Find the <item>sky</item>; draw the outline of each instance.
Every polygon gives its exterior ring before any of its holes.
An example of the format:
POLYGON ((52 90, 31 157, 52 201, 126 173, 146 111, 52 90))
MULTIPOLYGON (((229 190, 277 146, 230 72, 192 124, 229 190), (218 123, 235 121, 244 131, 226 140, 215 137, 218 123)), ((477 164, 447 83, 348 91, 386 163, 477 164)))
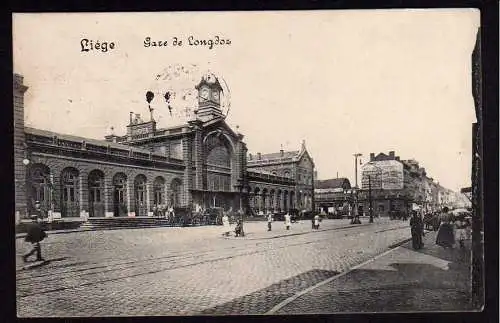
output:
MULTIPOLYGON (((13 14, 14 73, 22 74, 29 89, 25 96, 25 120, 27 126, 98 139, 110 133, 110 126, 118 136, 125 134, 130 111, 141 114, 145 120, 149 114, 145 94, 150 88, 177 87, 186 80, 156 80, 156 76, 172 70, 172 66, 195 66, 198 71, 210 70, 225 80, 230 91, 228 124, 241 132, 251 154, 277 152, 282 145, 285 150, 298 150, 303 139, 315 163, 319 179, 346 177, 354 184, 354 153, 362 153, 361 161, 366 162, 372 153, 395 151, 402 159, 417 159, 429 175, 444 186, 454 190, 470 186, 471 166, 471 124, 476 121, 471 90, 471 55, 479 22, 479 12, 472 9, 440 10, 374 10, 269 12, 73 13, 13 14), (81 38, 108 43, 108 51, 81 51, 81 38), (195 39, 223 39, 232 43, 213 47, 188 45, 190 35, 195 39), (144 47, 145 37, 168 42, 166 47, 144 47), (182 46, 172 46, 173 36, 184 42, 182 46), (109 42, 115 43, 114 49, 109 49, 109 42)), ((172 117, 158 96, 153 103, 159 128, 177 124, 181 118, 176 114, 172 117)))

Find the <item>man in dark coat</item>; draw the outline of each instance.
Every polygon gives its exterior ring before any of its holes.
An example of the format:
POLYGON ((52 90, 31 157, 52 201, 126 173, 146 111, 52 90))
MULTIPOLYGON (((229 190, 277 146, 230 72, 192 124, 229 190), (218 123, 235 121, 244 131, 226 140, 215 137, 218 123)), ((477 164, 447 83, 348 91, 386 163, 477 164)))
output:
POLYGON ((36 253, 36 261, 44 261, 41 254, 41 249, 40 242, 46 237, 46 233, 38 222, 39 217, 34 217, 32 223, 27 223, 27 233, 25 239, 26 242, 30 242, 33 247, 31 251, 23 256, 23 261, 26 262, 28 257, 36 253))
POLYGON ((410 220, 411 231, 412 239, 412 244, 414 249, 421 249, 423 246, 422 237, 424 234, 424 225, 421 216, 416 212, 414 212, 412 217, 410 220))

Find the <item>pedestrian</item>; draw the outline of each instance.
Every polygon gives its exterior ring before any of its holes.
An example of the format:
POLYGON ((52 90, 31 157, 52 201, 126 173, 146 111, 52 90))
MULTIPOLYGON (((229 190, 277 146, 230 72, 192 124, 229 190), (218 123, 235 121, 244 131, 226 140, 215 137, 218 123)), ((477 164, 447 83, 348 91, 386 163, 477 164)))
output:
POLYGON ((319 223, 320 219, 319 215, 316 214, 314 217, 314 229, 318 230, 319 228, 319 223))
POLYGON ((425 235, 423 222, 421 217, 417 212, 413 212, 413 216, 410 220, 411 233, 412 237, 412 244, 414 249, 420 249, 423 247, 422 236, 424 236, 425 235))
POLYGON ((314 231, 315 225, 314 216, 313 218, 312 216, 311 221, 311 226, 313 227, 311 227, 314 231))
POLYGON ((286 213, 284 217, 285 221, 285 224, 286 230, 290 230, 291 222, 291 218, 289 214, 290 213, 286 213))
POLYGON ((273 223, 272 213, 269 212, 268 215, 267 219, 268 231, 271 231, 272 229, 272 221, 273 223))
POLYGON ((240 219, 238 219, 237 222, 235 229, 235 236, 237 237, 242 236, 240 237, 244 237, 243 225, 243 221, 240 219))
POLYGON ((467 220, 463 214, 458 217, 458 221, 456 223, 456 240, 458 240, 461 249, 465 248, 465 242, 468 238, 468 234, 467 230, 469 229, 469 225, 467 220))
POLYGON ((27 262, 28 257, 36 253, 36 261, 46 261, 42 257, 41 247, 40 242, 45 239, 47 235, 40 225, 41 218, 37 216, 32 217, 32 222, 27 224, 27 233, 25 239, 25 241, 32 244, 32 249, 26 254, 22 257, 24 262, 27 262))
POLYGON ((449 211, 448 207, 444 207, 440 219, 441 223, 439 227, 436 239, 436 244, 445 248, 453 248, 455 243, 454 230, 452 222, 451 215, 447 212, 449 211))
POLYGON ((222 218, 223 230, 223 236, 229 236, 229 235, 231 231, 230 223, 229 218, 226 212, 225 211, 222 218))

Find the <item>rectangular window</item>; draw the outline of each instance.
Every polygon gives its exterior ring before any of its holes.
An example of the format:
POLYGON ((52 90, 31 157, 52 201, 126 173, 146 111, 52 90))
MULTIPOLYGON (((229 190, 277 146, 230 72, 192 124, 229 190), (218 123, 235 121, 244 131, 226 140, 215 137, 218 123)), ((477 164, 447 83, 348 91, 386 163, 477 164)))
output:
POLYGON ((179 139, 179 141, 171 142, 170 147, 170 157, 172 158, 179 159, 183 159, 182 148, 182 143, 179 139))

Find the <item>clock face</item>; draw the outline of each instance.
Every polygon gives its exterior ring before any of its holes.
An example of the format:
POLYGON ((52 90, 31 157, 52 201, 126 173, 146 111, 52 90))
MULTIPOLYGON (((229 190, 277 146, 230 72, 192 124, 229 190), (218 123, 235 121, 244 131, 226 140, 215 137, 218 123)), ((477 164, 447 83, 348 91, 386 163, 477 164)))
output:
POLYGON ((209 96, 209 90, 207 88, 203 88, 200 92, 200 98, 204 100, 201 101, 208 100, 209 96))
POLYGON ((218 91, 214 91, 213 93, 212 91, 212 96, 215 101, 218 102, 219 102, 219 93, 218 91))

